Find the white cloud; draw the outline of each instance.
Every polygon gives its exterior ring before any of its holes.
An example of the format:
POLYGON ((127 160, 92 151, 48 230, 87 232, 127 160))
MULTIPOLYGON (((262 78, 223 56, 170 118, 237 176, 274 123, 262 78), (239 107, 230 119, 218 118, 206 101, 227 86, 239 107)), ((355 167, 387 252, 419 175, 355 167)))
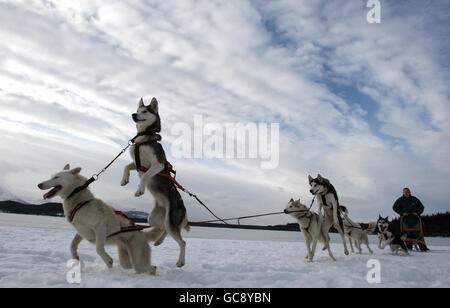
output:
MULTIPOLYGON (((361 219, 373 219, 378 212, 387 213, 403 186, 415 187, 431 210, 444 210, 449 196, 446 188, 450 173, 448 162, 450 128, 447 87, 449 74, 441 64, 440 44, 449 44, 435 36, 436 25, 430 18, 446 19, 433 8, 421 19, 416 18, 419 12, 386 2, 382 9, 383 17, 380 26, 366 23, 366 7, 357 2, 304 1, 300 3, 289 1, 149 1, 4 1, 0 3, 0 109, 0 134, 3 139, 2 150, 1 182, 12 191, 17 190, 26 198, 36 199, 40 193, 34 189, 36 183, 69 162, 93 173, 109 161, 135 131, 130 115, 136 108, 139 97, 159 98, 164 141, 174 141, 169 128, 176 122, 192 123, 194 114, 198 114, 212 122, 281 122, 280 165, 277 170, 261 171, 259 161, 249 160, 218 161, 184 160, 174 161, 185 186, 207 199, 224 217, 280 210, 288 198, 301 196, 306 202, 310 197, 306 176, 320 172, 335 183, 342 201, 361 219), (352 87, 371 98, 376 105, 369 109, 335 91, 328 81, 352 87), (7 172, 20 167, 24 172, 7 172), (14 140, 20 140, 22 147, 18 148, 14 140)), ((149 210, 151 202, 148 194, 138 200, 133 197, 136 182, 124 189, 118 187, 122 167, 129 158, 123 158, 95 186, 95 191, 109 202, 149 210)), ((207 214, 186 199, 192 219, 209 218, 207 214)), ((263 222, 290 220, 277 217, 263 222)), ((448 35, 448 29, 436 32, 448 35)))

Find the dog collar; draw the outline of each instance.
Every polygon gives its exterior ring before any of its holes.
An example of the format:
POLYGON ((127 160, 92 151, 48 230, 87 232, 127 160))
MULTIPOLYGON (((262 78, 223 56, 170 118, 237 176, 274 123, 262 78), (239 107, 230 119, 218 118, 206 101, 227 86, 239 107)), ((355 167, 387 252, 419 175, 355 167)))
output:
POLYGON ((158 119, 156 122, 143 131, 139 133, 133 138, 131 140, 132 143, 135 143, 135 141, 138 137, 145 136, 150 136, 152 140, 153 139, 156 139, 154 140, 159 141, 162 139, 160 135, 158 134, 161 130, 161 127, 158 119))
POLYGON ((145 143, 157 142, 162 140, 162 137, 158 134, 157 133, 147 134, 146 132, 142 132, 138 134, 132 139, 130 141, 136 145, 146 144, 145 143), (146 136, 148 137, 146 141, 140 142, 136 142, 135 140, 139 137, 141 137, 142 136, 146 136))
POLYGON ((87 188, 91 183, 95 181, 95 179, 96 178, 92 177, 88 180, 82 185, 74 189, 69 195, 66 199, 70 199, 71 198, 76 194, 87 188))

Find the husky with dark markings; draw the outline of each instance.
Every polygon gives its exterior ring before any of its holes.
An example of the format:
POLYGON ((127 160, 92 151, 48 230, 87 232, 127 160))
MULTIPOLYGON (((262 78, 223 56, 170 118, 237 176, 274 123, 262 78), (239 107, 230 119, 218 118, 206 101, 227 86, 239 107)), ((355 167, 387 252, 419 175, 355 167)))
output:
POLYGON ((305 258, 307 258, 308 262, 312 262, 315 253, 317 241, 321 241, 325 246, 324 246, 323 250, 328 249, 329 257, 334 261, 336 261, 330 249, 330 245, 329 228, 323 224, 323 219, 317 214, 309 210, 308 207, 300 202, 300 199, 295 202, 292 198, 285 208, 284 213, 288 214, 296 219, 300 227, 302 233, 304 237, 307 250, 307 254, 305 258))
POLYGON ((379 249, 384 249, 388 245, 390 245, 391 252, 397 255, 400 248, 406 255, 410 255, 409 254, 407 247, 403 240, 407 238, 407 234, 405 233, 402 234, 398 233, 394 233, 391 227, 388 217, 382 218, 380 214, 377 223, 377 227, 379 234, 379 240, 378 245, 379 249))
POLYGON ((341 217, 339 213, 339 202, 336 190, 335 189, 328 179, 324 178, 319 174, 314 180, 309 174, 308 177, 309 183, 311 187, 310 192, 315 195, 318 201, 319 209, 319 213, 320 217, 324 219, 324 225, 329 228, 333 225, 339 233, 341 237, 343 244, 344 248, 344 252, 347 256, 349 254, 346 243, 344 232, 343 222, 341 217), (322 212, 323 209, 324 215, 322 212))
POLYGON ((44 195, 44 199, 49 199, 59 196, 63 199, 63 208, 66 219, 70 222, 77 232, 73 239, 70 247, 72 259, 79 260, 79 256, 77 251, 79 243, 84 239, 95 245, 97 253, 105 263, 108 268, 113 267, 113 260, 109 254, 105 251, 105 245, 116 245, 118 248, 118 252, 120 264, 123 268, 128 269, 132 268, 138 273, 147 273, 154 275, 156 271, 156 267, 151 265, 151 250, 148 242, 156 240, 159 233, 155 228, 148 232, 138 231, 118 233, 122 228, 126 228, 134 225, 128 218, 101 200, 94 197, 90 190, 84 185, 88 179, 80 175, 81 168, 70 169, 68 163, 65 168, 37 186, 42 190, 51 190, 44 195))
POLYGON ((174 183, 167 177, 170 173, 169 165, 166 159, 165 153, 162 146, 159 142, 162 137, 158 134, 161 130, 161 122, 158 110, 158 101, 154 97, 148 106, 145 106, 142 97, 136 113, 132 114, 132 119, 136 123, 137 135, 130 149, 130 152, 133 162, 125 167, 121 184, 123 186, 128 184, 131 170, 137 170, 139 174, 140 182, 137 190, 135 194, 136 197, 143 196, 147 187, 154 199, 154 206, 148 218, 148 224, 159 229, 160 235, 158 239, 155 243, 155 246, 161 245, 168 232, 178 244, 180 248, 179 258, 177 262, 177 267, 182 267, 185 263, 185 242, 181 236, 181 232, 182 228, 189 230, 186 210, 180 194, 174 183), (167 176, 162 176, 159 174, 164 174, 167 176))

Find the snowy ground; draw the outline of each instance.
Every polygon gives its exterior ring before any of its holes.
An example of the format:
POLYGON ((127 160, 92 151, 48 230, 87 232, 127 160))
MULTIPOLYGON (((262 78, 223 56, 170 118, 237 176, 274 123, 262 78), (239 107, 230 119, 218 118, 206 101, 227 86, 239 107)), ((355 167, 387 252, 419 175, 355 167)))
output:
POLYGON ((0 214, 0 287, 158 287, 181 288, 244 287, 248 288, 303 287, 450 287, 450 239, 434 238, 426 239, 432 251, 428 253, 413 252, 410 256, 392 256, 388 250, 381 251, 376 246, 376 238, 371 236, 372 248, 375 253, 371 256, 363 247, 363 255, 352 254, 346 257, 339 239, 333 234, 332 250, 338 262, 332 262, 325 252, 319 251, 314 263, 307 263, 304 258, 306 252, 301 233, 290 232, 224 229, 208 228, 193 228, 185 237, 187 244, 186 266, 179 270, 175 264, 178 254, 178 245, 169 237, 161 246, 152 248, 152 263, 158 267, 156 276, 134 274, 132 270, 123 270, 118 266, 116 248, 110 247, 106 248, 116 262, 113 269, 107 269, 102 261, 96 254, 94 246, 86 242, 80 243, 79 252, 84 264, 81 274, 81 284, 69 284, 66 280, 67 269, 66 264, 70 257, 69 245, 74 233, 71 226, 62 218, 7 214, 0 214), (379 260, 381 267, 381 284, 368 284, 366 277, 369 270, 366 263, 371 259, 379 260))

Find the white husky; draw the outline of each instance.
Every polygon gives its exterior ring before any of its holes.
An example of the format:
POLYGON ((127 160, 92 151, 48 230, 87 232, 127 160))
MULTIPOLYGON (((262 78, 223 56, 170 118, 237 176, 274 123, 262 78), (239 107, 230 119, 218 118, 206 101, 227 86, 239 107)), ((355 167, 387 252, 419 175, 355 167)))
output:
POLYGON ((373 254, 373 252, 369 246, 368 235, 363 229, 362 225, 351 220, 348 215, 348 209, 344 206, 338 206, 344 218, 343 227, 344 225, 344 232, 348 239, 350 244, 351 252, 354 253, 352 242, 352 238, 354 240, 356 248, 358 249, 359 254, 362 254, 361 243, 364 243, 367 247, 370 253, 373 254))
POLYGON ((113 260, 105 250, 105 245, 116 245, 118 249, 119 261, 121 266, 126 269, 133 269, 138 273, 148 273, 154 275, 156 271, 156 267, 151 265, 151 251, 148 242, 155 241, 159 232, 152 230, 147 232, 137 231, 115 234, 123 228, 130 227, 131 223, 130 220, 123 216, 112 207, 104 203, 102 200, 95 198, 88 188, 82 186, 87 182, 86 178, 80 175, 81 168, 70 169, 68 163, 62 171, 55 174, 50 179, 39 184, 38 187, 42 190, 52 189, 44 195, 44 199, 50 199, 56 196, 60 196, 63 200, 63 208, 66 219, 73 225, 77 232, 73 239, 70 247, 71 253, 73 259, 79 260, 77 249, 80 242, 85 239, 94 244, 97 252, 109 269, 113 266, 113 260))
POLYGON ((308 262, 312 262, 315 252, 318 239, 325 245, 323 249, 328 249, 329 257, 334 261, 336 261, 330 249, 329 227, 323 224, 323 218, 317 214, 309 210, 308 207, 300 202, 300 199, 295 202, 292 198, 288 203, 286 208, 284 212, 294 217, 300 225, 301 231, 304 237, 307 250, 307 256, 308 262))

